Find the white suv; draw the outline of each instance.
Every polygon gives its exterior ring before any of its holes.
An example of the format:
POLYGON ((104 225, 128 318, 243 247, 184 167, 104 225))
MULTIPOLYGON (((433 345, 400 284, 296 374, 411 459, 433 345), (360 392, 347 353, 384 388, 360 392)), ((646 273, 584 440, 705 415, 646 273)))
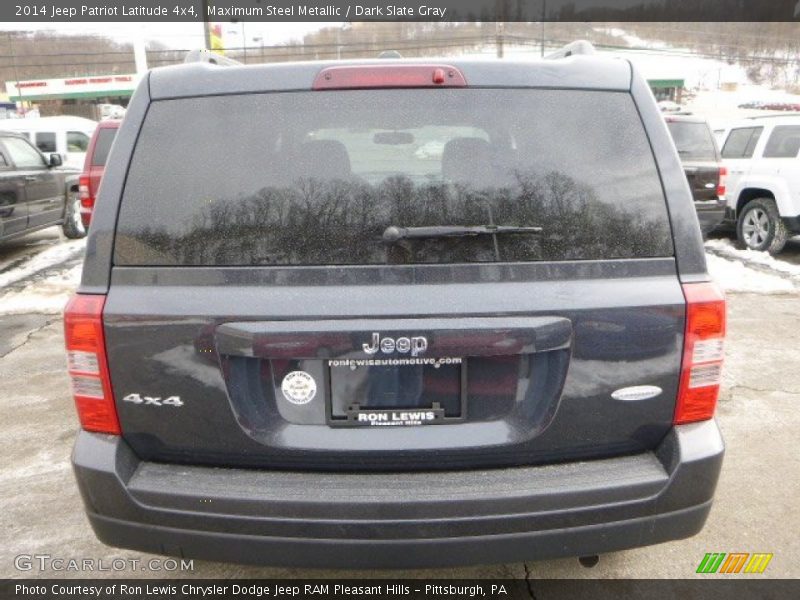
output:
POLYGON ((777 254, 782 250, 788 237, 800 234, 800 125, 800 114, 786 116, 771 116, 746 119, 729 126, 724 133, 721 156, 728 170, 726 222, 736 227, 738 242, 749 248, 777 254))

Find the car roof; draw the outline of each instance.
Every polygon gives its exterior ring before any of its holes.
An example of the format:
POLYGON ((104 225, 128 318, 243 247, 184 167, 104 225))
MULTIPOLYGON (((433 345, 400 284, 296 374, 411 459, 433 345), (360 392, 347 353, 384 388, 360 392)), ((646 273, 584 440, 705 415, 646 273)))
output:
POLYGON ((727 124, 726 129, 738 128, 759 125, 782 124, 800 124, 800 113, 790 113, 792 114, 777 115, 773 114, 769 115, 760 115, 746 118, 731 122, 727 124))
POLYGON ((100 121, 97 126, 98 129, 105 129, 114 128, 114 129, 119 128, 122 121, 119 119, 105 119, 107 120, 100 121))
POLYGON ((83 131, 92 131, 98 122, 86 118, 66 115, 61 116, 39 117, 15 119, 7 119, 7 124, 3 123, 0 127, 10 130, 25 131, 36 131, 69 128, 73 128, 83 131))
POLYGON ((27 137, 23 133, 4 129, 2 125, 0 125, 0 136, 5 137, 14 137, 22 139, 29 141, 27 137))
POLYGON ((271 91, 310 90, 317 74, 324 68, 333 67, 412 65, 451 66, 462 72, 469 87, 529 87, 586 89, 630 91, 632 67, 628 60, 613 57, 593 55, 576 55, 557 59, 463 59, 455 57, 414 59, 385 59, 295 62, 236 66, 221 66, 200 62, 157 68, 150 71, 149 84, 150 96, 153 100, 186 97, 271 91))

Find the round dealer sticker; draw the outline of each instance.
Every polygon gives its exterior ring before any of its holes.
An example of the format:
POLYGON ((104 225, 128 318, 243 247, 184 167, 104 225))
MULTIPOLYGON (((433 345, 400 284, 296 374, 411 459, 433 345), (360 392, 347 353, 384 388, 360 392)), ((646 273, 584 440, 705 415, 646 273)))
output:
POLYGON ((290 402, 297 405, 303 405, 309 402, 315 397, 317 389, 316 383, 313 377, 308 373, 304 371, 294 371, 289 373, 284 377, 281 387, 284 397, 290 402))

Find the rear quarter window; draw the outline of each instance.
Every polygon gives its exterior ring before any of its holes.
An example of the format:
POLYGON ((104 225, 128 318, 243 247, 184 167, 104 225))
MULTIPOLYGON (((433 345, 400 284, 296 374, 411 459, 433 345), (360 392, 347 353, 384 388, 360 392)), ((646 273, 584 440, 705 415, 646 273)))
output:
POLYGON ((672 243, 664 196, 652 153, 632 99, 628 93, 564 90, 497 89, 438 89, 301 92, 238 95, 156 101, 149 109, 133 155, 121 205, 115 248, 116 265, 299 265, 442 264, 671 256, 672 243), (541 233, 410 239, 387 243, 382 235, 388 227, 412 228, 448 225, 542 227, 541 233))
POLYGON ((114 128, 103 127, 98 129, 97 133, 97 137, 94 148, 91 161, 91 166, 105 166, 110 150, 117 133, 118 129, 114 128))
POLYGON ((800 150, 800 125, 787 125, 783 126, 776 126, 773 130, 766 144, 763 154, 763 158, 793 158, 797 157, 800 150))

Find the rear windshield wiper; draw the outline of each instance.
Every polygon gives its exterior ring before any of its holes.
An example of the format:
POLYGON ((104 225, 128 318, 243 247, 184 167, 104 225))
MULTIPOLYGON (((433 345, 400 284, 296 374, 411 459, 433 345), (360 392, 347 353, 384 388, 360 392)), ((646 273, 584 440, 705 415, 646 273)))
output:
POLYGON ((542 227, 530 226, 531 227, 519 226, 489 225, 465 226, 446 226, 402 227, 390 226, 385 229, 382 236, 383 241, 387 243, 393 243, 403 239, 413 239, 447 237, 463 237, 485 235, 508 234, 542 234, 542 227))

